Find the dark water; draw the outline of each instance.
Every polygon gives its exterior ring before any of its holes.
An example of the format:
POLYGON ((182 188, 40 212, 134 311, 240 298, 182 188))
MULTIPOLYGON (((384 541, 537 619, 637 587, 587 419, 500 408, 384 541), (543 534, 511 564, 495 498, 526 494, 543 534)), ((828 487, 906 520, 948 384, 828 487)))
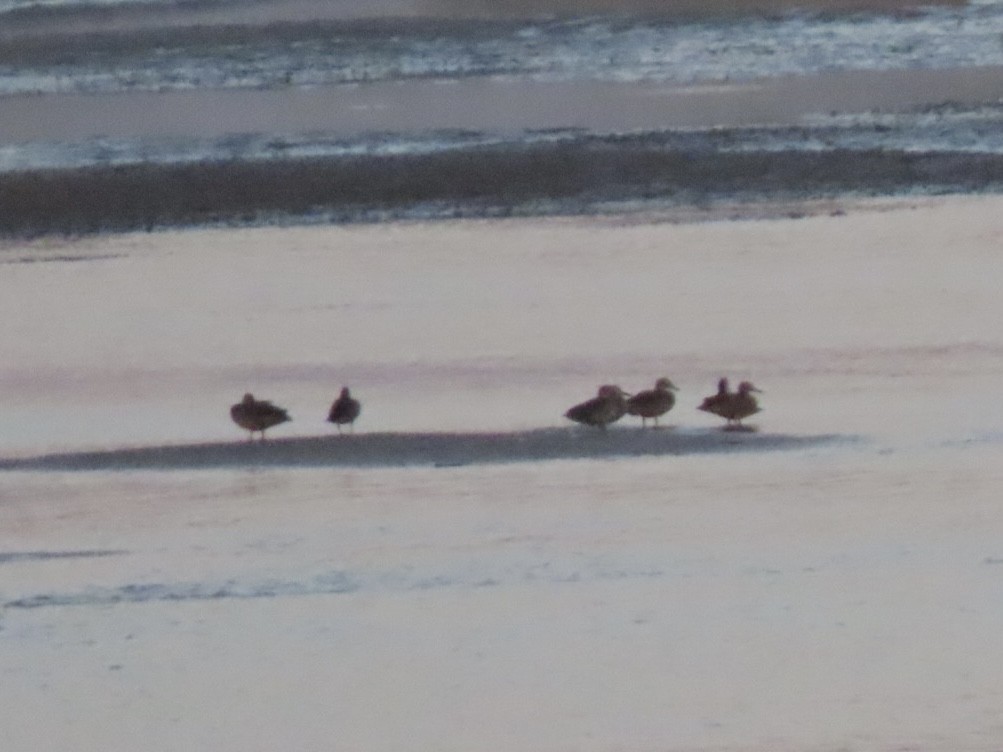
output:
POLYGON ((547 20, 447 19, 373 19, 231 25, 175 25, 77 33, 46 24, 32 32, 0 36, 0 94, 44 94, 239 88, 259 89, 433 79, 450 81, 497 76, 550 81, 672 82, 679 83, 738 81, 777 76, 853 70, 943 69, 1003 65, 1003 3, 994 3, 956 8, 930 8, 907 14, 855 14, 839 16, 799 13, 759 18, 683 20, 598 16, 547 20))

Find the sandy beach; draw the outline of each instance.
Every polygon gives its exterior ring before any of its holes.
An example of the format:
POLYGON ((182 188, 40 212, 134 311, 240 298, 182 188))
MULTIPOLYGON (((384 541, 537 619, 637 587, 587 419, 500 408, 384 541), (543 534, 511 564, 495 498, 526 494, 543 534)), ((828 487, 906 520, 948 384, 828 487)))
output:
POLYGON ((1003 159, 999 5, 946 2, 922 9, 897 0, 574 0, 332 0, 23 6, 16 0, 0 8, 0 752, 331 752, 999 752, 1003 747, 1003 525, 1001 448, 1003 159), (666 376, 680 388, 657 430, 628 415, 603 430, 571 423, 564 412, 610 383, 636 394, 666 376), (697 407, 723 377, 756 383, 761 409, 737 432, 697 407), (229 411, 248 392, 292 416, 253 441, 229 411), (356 425, 341 432, 325 418, 344 385, 363 403, 356 425))
POLYGON ((0 739, 5 750, 241 750, 707 750, 793 752, 832 750, 996 751, 1003 736, 999 686, 1003 515, 998 500, 1003 411, 995 395, 1003 365, 998 287, 1002 200, 994 196, 844 202, 801 217, 691 223, 665 216, 386 224, 370 226, 201 230, 5 243, 0 253, 0 384, 6 400, 0 454, 5 460, 49 454, 232 445, 226 464, 199 471, 177 459, 154 469, 4 470, 0 484, 0 739), (248 389, 289 409, 294 420, 269 432, 280 453, 335 447, 325 411, 343 383, 364 402, 356 437, 362 451, 377 452, 386 433, 532 436, 581 442, 681 442, 693 451, 649 456, 512 457, 500 464, 304 467, 294 461, 259 466, 227 410, 248 389), (641 390, 663 374, 680 386, 679 401, 658 434, 625 419, 604 435, 568 425, 561 413, 605 382, 641 390), (722 436, 716 419, 694 409, 721 375, 753 379, 764 391, 756 438, 834 436, 838 441, 703 452, 698 443, 722 436))

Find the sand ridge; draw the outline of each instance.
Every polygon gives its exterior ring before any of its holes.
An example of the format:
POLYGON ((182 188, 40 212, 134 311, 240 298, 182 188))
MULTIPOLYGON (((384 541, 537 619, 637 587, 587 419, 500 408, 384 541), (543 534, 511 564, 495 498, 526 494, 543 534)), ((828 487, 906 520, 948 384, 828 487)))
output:
POLYGON ((32 470, 49 471, 72 470, 188 470, 212 468, 295 467, 395 467, 420 466, 450 467, 468 465, 576 459, 611 459, 621 457, 663 456, 808 449, 853 438, 833 435, 799 436, 769 433, 654 429, 613 429, 606 431, 555 428, 503 433, 385 433, 268 439, 240 442, 185 444, 52 454, 14 459, 0 459, 0 470, 32 470))

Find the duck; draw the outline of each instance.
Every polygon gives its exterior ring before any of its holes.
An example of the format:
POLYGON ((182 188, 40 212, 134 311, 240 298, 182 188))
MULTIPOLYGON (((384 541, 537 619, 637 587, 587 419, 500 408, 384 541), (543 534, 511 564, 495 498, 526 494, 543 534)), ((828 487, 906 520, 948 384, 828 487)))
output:
POLYGON ((642 429, 646 426, 647 419, 652 418, 656 428, 658 424, 658 418, 670 410, 675 405, 675 396, 673 392, 679 390, 670 379, 664 377, 657 379, 653 389, 637 392, 627 400, 626 405, 628 414, 642 417, 642 429))
POLYGON ((607 425, 620 419, 627 411, 627 405, 626 398, 631 396, 616 385, 604 385, 599 387, 596 397, 569 408, 565 413, 565 417, 573 421, 584 425, 595 426, 605 430, 607 425))
POLYGON ((239 426, 249 431, 249 440, 253 440, 254 432, 260 432, 262 441, 264 441, 266 429, 291 420, 291 418, 286 410, 276 406, 266 400, 256 400, 251 393, 246 393, 241 401, 231 406, 230 413, 232 420, 239 426))
POLYGON ((739 384, 737 393, 730 397, 725 417, 729 420, 733 428, 741 429, 746 428, 740 423, 743 419, 761 411, 757 399, 752 393, 763 393, 749 381, 744 381, 739 384))
POLYGON ((754 393, 762 393, 749 381, 740 382, 737 392, 728 392, 728 382, 726 378, 719 380, 718 393, 706 398, 698 409, 712 413, 726 419, 726 430, 744 430, 741 420, 761 411, 754 393))
POLYGON ((348 387, 342 387, 339 397, 332 404, 328 416, 327 421, 333 423, 338 427, 338 431, 341 432, 342 425, 348 424, 351 431, 354 431, 354 422, 358 417, 361 411, 361 404, 358 400, 353 398, 348 387))
POLYGON ((716 394, 706 397, 698 407, 699 410, 719 415, 718 411, 730 397, 729 388, 729 382, 727 377, 721 377, 718 383, 718 389, 716 394))

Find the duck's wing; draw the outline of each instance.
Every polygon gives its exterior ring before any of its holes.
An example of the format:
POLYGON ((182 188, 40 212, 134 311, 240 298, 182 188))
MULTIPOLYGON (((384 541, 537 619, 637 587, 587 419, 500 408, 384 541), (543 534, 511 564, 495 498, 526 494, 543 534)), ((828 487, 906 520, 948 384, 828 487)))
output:
POLYGON ((565 417, 576 422, 590 424, 594 422, 594 417, 600 400, 594 398, 573 406, 564 413, 565 417))
POLYGON ((264 401, 257 404, 257 413, 263 419, 270 420, 272 425, 291 420, 287 410, 274 405, 270 402, 264 401))

